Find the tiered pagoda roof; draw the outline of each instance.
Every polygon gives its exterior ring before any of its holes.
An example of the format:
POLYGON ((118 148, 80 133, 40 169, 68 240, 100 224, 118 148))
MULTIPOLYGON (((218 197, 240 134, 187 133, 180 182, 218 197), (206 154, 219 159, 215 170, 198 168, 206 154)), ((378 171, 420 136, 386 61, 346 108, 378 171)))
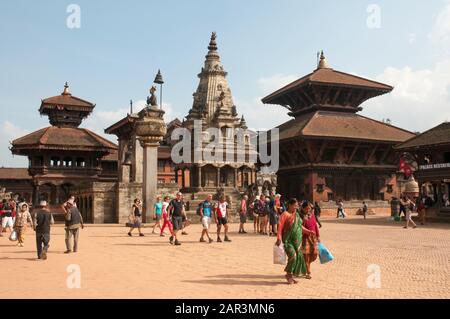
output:
POLYGON ((279 126, 280 140, 299 137, 308 138, 340 139, 370 141, 374 142, 381 141, 391 144, 402 142, 414 136, 413 133, 391 125, 362 116, 356 113, 363 109, 359 106, 366 100, 392 91, 393 87, 385 84, 331 69, 322 52, 319 64, 315 71, 291 83, 262 99, 264 104, 279 104, 290 110, 289 114, 295 118, 279 126))
POLYGON ((331 138, 336 140, 343 139, 352 140, 381 141, 395 144, 410 138, 415 134, 397 127, 356 114, 339 112, 323 111, 317 111, 312 113, 304 114, 279 126, 281 140, 298 137, 313 138, 331 138))
POLYGON ((31 149, 40 150, 64 150, 95 151, 103 153, 109 153, 117 149, 117 146, 113 143, 87 129, 66 127, 60 128, 52 126, 34 132, 23 137, 17 139, 13 141, 13 151, 16 155, 31 149))
POLYGON ((12 142, 12 149, 13 154, 22 155, 27 155, 35 151, 50 150, 80 151, 95 152, 102 154, 107 155, 117 150, 117 146, 113 143, 91 131, 87 129, 78 127, 87 116, 94 110, 94 104, 71 95, 67 81, 61 95, 43 99, 39 111, 42 115, 47 115, 52 126, 44 128, 17 139, 12 142))
POLYGON ((359 107, 363 102, 369 99, 392 91, 393 87, 385 84, 335 70, 329 67, 327 62, 322 52, 319 64, 315 71, 283 87, 262 99, 262 102, 266 104, 278 104, 284 106, 290 111, 289 115, 295 117, 305 113, 320 109, 321 110, 326 110, 348 112, 356 112, 362 110, 359 107))
POLYGON ((61 95, 43 99, 39 111, 43 115, 48 115, 51 125, 61 127, 77 127, 81 124, 83 119, 89 116, 95 107, 95 105, 89 102, 74 96, 70 93, 68 84, 66 81, 64 88, 64 90, 61 95))

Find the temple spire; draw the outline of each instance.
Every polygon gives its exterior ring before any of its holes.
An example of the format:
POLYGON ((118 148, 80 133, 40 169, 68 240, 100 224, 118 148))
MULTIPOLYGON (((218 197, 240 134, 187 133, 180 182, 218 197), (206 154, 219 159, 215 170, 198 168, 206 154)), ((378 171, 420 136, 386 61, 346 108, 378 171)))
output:
POLYGON ((318 67, 318 69, 328 69, 330 68, 322 50, 321 53, 319 62, 318 67))
POLYGON ((208 47, 208 53, 206 56, 207 61, 211 61, 213 60, 217 61, 220 60, 220 57, 218 53, 218 49, 217 45, 216 38, 217 37, 216 32, 212 32, 210 40, 208 47))
POLYGON ((69 87, 68 82, 65 82, 63 94, 62 92, 62 95, 70 95, 69 87))
POLYGON ((210 37, 210 42, 208 47, 209 51, 217 51, 218 47, 217 48, 216 37, 216 32, 212 32, 211 39, 210 37))

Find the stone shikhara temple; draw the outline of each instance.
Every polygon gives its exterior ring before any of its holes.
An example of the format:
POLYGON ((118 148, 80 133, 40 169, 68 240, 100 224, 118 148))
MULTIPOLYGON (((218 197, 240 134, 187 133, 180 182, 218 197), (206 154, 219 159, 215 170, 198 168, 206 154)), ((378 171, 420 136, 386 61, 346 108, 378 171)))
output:
POLYGON ((361 104, 368 99, 390 92, 394 87, 342 72, 330 68, 322 52, 317 69, 311 73, 291 83, 262 99, 264 104, 277 104, 286 107, 293 119, 279 126, 280 144, 280 167, 277 173, 279 192, 286 196, 326 203, 332 203, 331 208, 337 200, 354 201, 356 207, 360 208, 362 200, 375 201, 370 204, 372 208, 379 206, 386 207, 387 200, 400 195, 397 186, 398 156, 392 147, 411 138, 414 134, 400 128, 359 115, 358 112, 362 110, 361 104))
POLYGON ((195 134, 194 129, 196 122, 202 133, 198 145, 191 144, 191 158, 187 161, 177 165, 177 170, 183 172, 188 171, 190 176, 189 185, 183 180, 183 192, 188 193, 191 199, 204 199, 208 193, 216 194, 218 189, 228 195, 233 205, 237 203, 239 199, 249 185, 256 183, 256 148, 254 144, 254 132, 248 131, 244 117, 238 117, 237 109, 233 102, 233 97, 226 78, 227 74, 220 60, 216 40, 216 34, 212 33, 204 65, 198 75, 200 81, 197 89, 193 96, 193 104, 182 126, 191 132, 191 137, 195 134), (218 146, 222 151, 221 158, 207 159, 202 153, 199 160, 195 160, 195 153, 198 148, 207 149, 208 143, 218 138, 218 146), (208 128, 217 128, 220 132, 220 136, 209 136, 208 128))

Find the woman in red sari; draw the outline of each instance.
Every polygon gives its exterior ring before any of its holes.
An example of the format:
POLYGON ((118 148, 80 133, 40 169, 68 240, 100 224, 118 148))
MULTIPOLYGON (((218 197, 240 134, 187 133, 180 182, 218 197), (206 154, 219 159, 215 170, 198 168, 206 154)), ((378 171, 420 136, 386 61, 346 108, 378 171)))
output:
POLYGON ((299 205, 296 199, 290 199, 288 203, 288 209, 281 216, 280 223, 277 236, 278 236, 276 244, 278 247, 283 241, 284 248, 289 261, 285 269, 286 275, 285 277, 289 284, 294 284, 298 282, 292 276, 298 276, 301 274, 306 274, 307 269, 305 264, 305 260, 301 249, 302 247, 302 235, 307 235, 312 233, 302 225, 302 219, 298 212, 299 205))
POLYGON ((318 255, 318 242, 320 242, 320 235, 319 230, 316 219, 313 213, 313 207, 309 203, 305 201, 302 205, 303 225, 308 231, 302 238, 302 251, 305 259, 306 267, 306 279, 311 279, 311 263, 317 259, 318 255))

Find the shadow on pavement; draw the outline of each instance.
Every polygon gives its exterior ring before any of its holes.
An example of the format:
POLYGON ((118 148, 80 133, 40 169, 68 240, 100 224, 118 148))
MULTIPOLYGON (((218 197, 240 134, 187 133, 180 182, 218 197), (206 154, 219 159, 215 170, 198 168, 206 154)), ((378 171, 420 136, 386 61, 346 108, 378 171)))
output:
POLYGON ((231 285, 252 286, 271 286, 288 285, 286 284, 288 283, 284 282, 256 281, 246 281, 230 279, 223 279, 211 280, 207 279, 209 280, 188 280, 182 281, 186 283, 201 284, 222 285, 231 285))
MULTIPOLYGON (((335 224, 358 225, 383 226, 388 226, 398 228, 402 228, 406 222, 402 220, 403 221, 398 222, 390 220, 386 215, 382 217, 370 217, 364 220, 362 217, 361 219, 355 218, 348 218, 344 219, 340 218, 331 219, 325 218, 321 219, 322 224, 326 225, 327 224, 335 224)), ((420 225, 418 221, 413 218, 414 222, 418 225, 417 229, 421 228, 438 229, 450 229, 450 224, 436 223, 428 223, 424 225, 420 225)))
POLYGON ((0 260, 22 260, 35 261, 39 260, 36 258, 14 258, 4 257, 0 257, 0 260))
POLYGON ((282 274, 278 275, 267 275, 249 274, 223 274, 225 275, 207 276, 205 277, 208 278, 219 278, 230 279, 228 278, 235 279, 282 279, 283 275, 282 274))

